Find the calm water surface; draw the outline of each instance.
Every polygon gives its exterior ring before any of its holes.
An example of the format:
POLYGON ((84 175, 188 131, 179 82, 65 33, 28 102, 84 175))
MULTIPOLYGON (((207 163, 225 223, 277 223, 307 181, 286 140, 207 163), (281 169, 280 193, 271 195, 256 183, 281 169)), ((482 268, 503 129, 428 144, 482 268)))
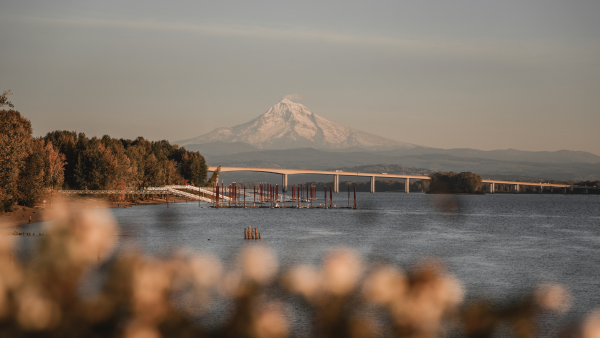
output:
MULTIPOLYGON (((469 296, 484 296, 501 300, 511 295, 530 290, 539 281, 554 281, 566 284, 574 296, 574 305, 569 316, 578 316, 600 305, 600 254, 600 196, 584 195, 492 195, 476 196, 468 195, 450 196, 392 193, 358 193, 359 210, 341 209, 223 209, 199 208, 197 203, 140 206, 124 209, 111 209, 120 226, 122 233, 130 235, 121 245, 125 251, 132 246, 132 242, 152 253, 166 252, 176 247, 186 247, 194 250, 211 253, 228 262, 248 242, 243 239, 243 228, 248 226, 257 227, 263 238, 261 242, 273 247, 283 268, 298 263, 319 263, 325 251, 334 246, 352 247, 370 260, 390 261, 407 268, 422 257, 435 256, 443 259, 452 273, 462 280, 469 296)), ((347 195, 342 193, 333 199, 336 205, 347 205, 347 195)), ((28 225, 33 228, 40 225, 28 225)))

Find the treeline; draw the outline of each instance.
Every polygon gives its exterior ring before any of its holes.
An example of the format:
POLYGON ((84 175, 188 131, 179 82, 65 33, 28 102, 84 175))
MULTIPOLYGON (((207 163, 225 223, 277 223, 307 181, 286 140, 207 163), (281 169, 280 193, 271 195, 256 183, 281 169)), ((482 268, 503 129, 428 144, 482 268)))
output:
MULTIPOLYGON (((153 142, 140 137, 134 140, 116 139, 106 135, 101 138, 94 137, 89 138, 84 134, 71 131, 57 131, 48 133, 44 138, 32 138, 32 123, 17 111, 11 110, 0 110, 0 211, 12 211, 16 204, 31 206, 58 189, 82 189, 97 190, 120 189, 138 189, 146 187, 176 184, 190 184, 201 186, 206 185, 207 169, 204 157, 197 152, 192 152, 164 140, 153 142)), ((0 107, 4 105, 13 106, 6 98, 7 92, 0 96, 0 107)))
POLYGON ((196 152, 191 152, 182 147, 172 145, 167 141, 149 141, 141 137, 134 140, 116 139, 106 135, 101 138, 88 138, 85 134, 68 131, 55 131, 47 134, 44 139, 53 144, 56 149, 67 157, 64 172, 64 189, 81 189, 100 190, 133 188, 138 189, 146 187, 188 183, 198 186, 206 185, 207 167, 203 156, 196 152))
POLYGON ((482 179, 479 175, 469 172, 453 173, 455 172, 437 172, 429 176, 431 177, 429 191, 431 193, 482 193, 482 179))
POLYGON ((600 180, 590 181, 589 180, 585 181, 565 181, 547 180, 543 180, 542 183, 570 185, 588 187, 600 187, 600 180))

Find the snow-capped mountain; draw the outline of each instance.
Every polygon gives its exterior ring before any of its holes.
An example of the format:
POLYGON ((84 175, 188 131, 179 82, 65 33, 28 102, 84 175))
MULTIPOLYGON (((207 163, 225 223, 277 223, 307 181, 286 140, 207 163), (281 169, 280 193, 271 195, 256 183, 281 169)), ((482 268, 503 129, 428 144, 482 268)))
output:
POLYGON ((381 137, 344 126, 328 120, 311 112, 308 108, 301 104, 292 102, 288 99, 284 99, 272 107, 265 113, 246 123, 229 128, 217 128, 211 132, 195 138, 174 142, 182 146, 193 144, 201 144, 220 141, 225 142, 241 142, 249 144, 261 149, 284 149, 312 147, 318 149, 339 149, 353 147, 369 149, 413 148, 414 145, 381 137))

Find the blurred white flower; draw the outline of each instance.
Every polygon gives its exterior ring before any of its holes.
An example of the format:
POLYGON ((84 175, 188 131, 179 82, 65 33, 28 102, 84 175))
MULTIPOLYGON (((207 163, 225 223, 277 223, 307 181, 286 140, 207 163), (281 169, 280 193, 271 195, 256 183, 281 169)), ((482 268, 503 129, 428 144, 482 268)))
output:
POLYGON ((301 265, 291 269, 284 277, 284 283, 289 291, 300 294, 306 298, 309 299, 316 295, 320 291, 321 285, 321 276, 318 270, 314 266, 306 265, 301 265))
POLYGON ((561 285, 557 283, 545 283, 538 286, 535 290, 534 295, 535 299, 539 306, 547 310, 550 310, 559 313, 565 313, 571 306, 571 296, 569 292, 566 288, 561 285))
POLYGON ((361 277, 363 272, 362 262, 357 254, 352 250, 345 248, 339 248, 333 250, 326 255, 323 264, 324 281, 326 289, 331 293, 339 296, 347 294, 353 290, 361 277))
POLYGON ((369 301, 382 305, 388 304, 397 299, 403 296, 407 289, 406 278, 401 271, 392 266, 386 266, 377 269, 369 275, 363 285, 363 293, 366 299, 369 301))
POLYGON ((271 249, 263 246, 254 245, 244 248, 242 251, 239 258, 241 263, 242 272, 244 277, 259 284, 265 284, 271 281, 275 276, 278 270, 278 263, 271 249))
POLYGON ((582 338, 600 338, 600 310, 595 310, 587 316, 583 324, 582 333, 582 338))

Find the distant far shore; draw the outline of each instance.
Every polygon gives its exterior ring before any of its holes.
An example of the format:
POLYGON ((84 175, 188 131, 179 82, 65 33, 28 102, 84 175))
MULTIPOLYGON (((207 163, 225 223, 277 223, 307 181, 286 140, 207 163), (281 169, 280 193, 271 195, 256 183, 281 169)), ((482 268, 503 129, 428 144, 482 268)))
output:
POLYGON ((443 192, 433 192, 427 191, 426 194, 443 195, 484 195, 486 194, 482 192, 480 193, 461 193, 443 192))
MULTIPOLYGON (((51 220, 50 215, 53 207, 49 206, 37 206, 32 208, 19 205, 15 207, 15 211, 11 212, 4 212, 0 213, 0 228, 8 228, 33 223, 45 222, 51 220)), ((122 201, 116 202, 107 201, 106 199, 84 196, 86 197, 79 197, 69 198, 66 202, 69 209, 115 208, 126 208, 138 205, 164 204, 167 200, 158 198, 153 199, 149 199, 133 202, 122 201)), ((173 203, 186 202, 185 198, 169 196, 169 203, 173 203)))

